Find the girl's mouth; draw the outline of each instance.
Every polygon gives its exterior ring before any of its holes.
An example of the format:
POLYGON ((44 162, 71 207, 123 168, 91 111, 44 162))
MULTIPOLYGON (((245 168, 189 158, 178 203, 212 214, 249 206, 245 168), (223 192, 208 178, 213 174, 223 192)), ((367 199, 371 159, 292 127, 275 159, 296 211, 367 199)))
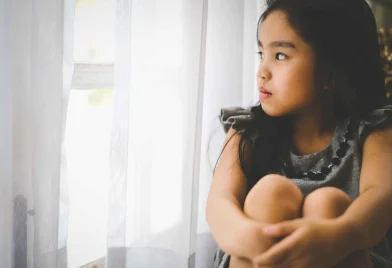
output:
POLYGON ((259 97, 260 101, 263 101, 267 99, 271 96, 273 95, 270 93, 270 92, 262 90, 263 91, 260 91, 259 97))

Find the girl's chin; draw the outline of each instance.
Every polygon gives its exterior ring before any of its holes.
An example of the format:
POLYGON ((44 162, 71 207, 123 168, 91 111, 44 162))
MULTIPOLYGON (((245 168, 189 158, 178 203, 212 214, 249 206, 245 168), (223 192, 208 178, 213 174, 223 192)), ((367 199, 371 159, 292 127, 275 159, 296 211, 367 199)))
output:
POLYGON ((273 105, 269 103, 270 104, 261 103, 261 106, 264 112, 268 115, 272 117, 279 117, 284 116, 288 113, 286 113, 280 109, 278 109, 273 105))

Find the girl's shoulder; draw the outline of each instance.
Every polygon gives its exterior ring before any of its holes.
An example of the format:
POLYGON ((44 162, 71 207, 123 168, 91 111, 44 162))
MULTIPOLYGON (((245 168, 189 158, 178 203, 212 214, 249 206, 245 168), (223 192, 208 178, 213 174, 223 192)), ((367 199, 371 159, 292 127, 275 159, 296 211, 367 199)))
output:
MULTIPOLYGON (((359 145, 362 147, 367 137, 372 131, 376 129, 385 127, 390 126, 392 127, 392 104, 388 104, 373 111, 359 121, 358 130, 358 137, 359 145)), ((221 109, 220 114, 220 121, 226 133, 232 128, 236 130, 248 122, 253 120, 255 116, 254 109, 258 106, 254 106, 244 107, 235 106, 233 107, 225 108, 221 109)))
POLYGON ((373 111, 368 115, 366 117, 359 121, 358 134, 358 135, 359 144, 362 148, 365 141, 368 136, 373 130, 381 128, 391 126, 392 128, 392 105, 386 105, 382 107, 377 109, 373 111))
POLYGON ((228 132, 230 128, 234 128, 232 129, 237 130, 241 125, 245 123, 253 120, 255 115, 253 111, 253 109, 257 107, 256 106, 252 106, 244 108, 244 107, 235 106, 233 107, 225 108, 221 109, 220 114, 220 121, 226 133, 228 132))

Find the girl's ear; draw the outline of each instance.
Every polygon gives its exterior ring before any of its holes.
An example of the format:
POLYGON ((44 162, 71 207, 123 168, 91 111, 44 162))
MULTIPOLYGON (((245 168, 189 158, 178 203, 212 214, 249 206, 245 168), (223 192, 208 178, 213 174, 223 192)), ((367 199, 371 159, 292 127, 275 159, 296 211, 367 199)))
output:
POLYGON ((335 81, 333 80, 331 81, 330 81, 324 85, 323 89, 326 90, 330 90, 335 88, 335 81))
POLYGON ((322 83, 322 87, 324 90, 328 90, 336 88, 335 87, 335 80, 334 76, 332 72, 324 72, 324 75, 323 73, 321 81, 322 83))
POLYGON ((326 63, 322 63, 324 64, 317 64, 316 67, 316 76, 319 84, 319 88, 320 88, 323 90, 329 90, 334 88, 335 86, 333 71, 330 70, 334 70, 326 63))

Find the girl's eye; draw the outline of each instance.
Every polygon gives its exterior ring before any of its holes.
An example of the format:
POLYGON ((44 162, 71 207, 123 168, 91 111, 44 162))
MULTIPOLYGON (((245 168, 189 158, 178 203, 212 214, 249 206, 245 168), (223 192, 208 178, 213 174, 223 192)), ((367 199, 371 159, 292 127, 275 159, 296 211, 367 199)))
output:
POLYGON ((258 56, 259 54, 260 59, 264 59, 264 53, 262 52, 257 52, 258 56))
POLYGON ((287 55, 286 55, 282 53, 277 53, 275 58, 277 59, 275 60, 279 60, 279 61, 287 59, 287 55))

